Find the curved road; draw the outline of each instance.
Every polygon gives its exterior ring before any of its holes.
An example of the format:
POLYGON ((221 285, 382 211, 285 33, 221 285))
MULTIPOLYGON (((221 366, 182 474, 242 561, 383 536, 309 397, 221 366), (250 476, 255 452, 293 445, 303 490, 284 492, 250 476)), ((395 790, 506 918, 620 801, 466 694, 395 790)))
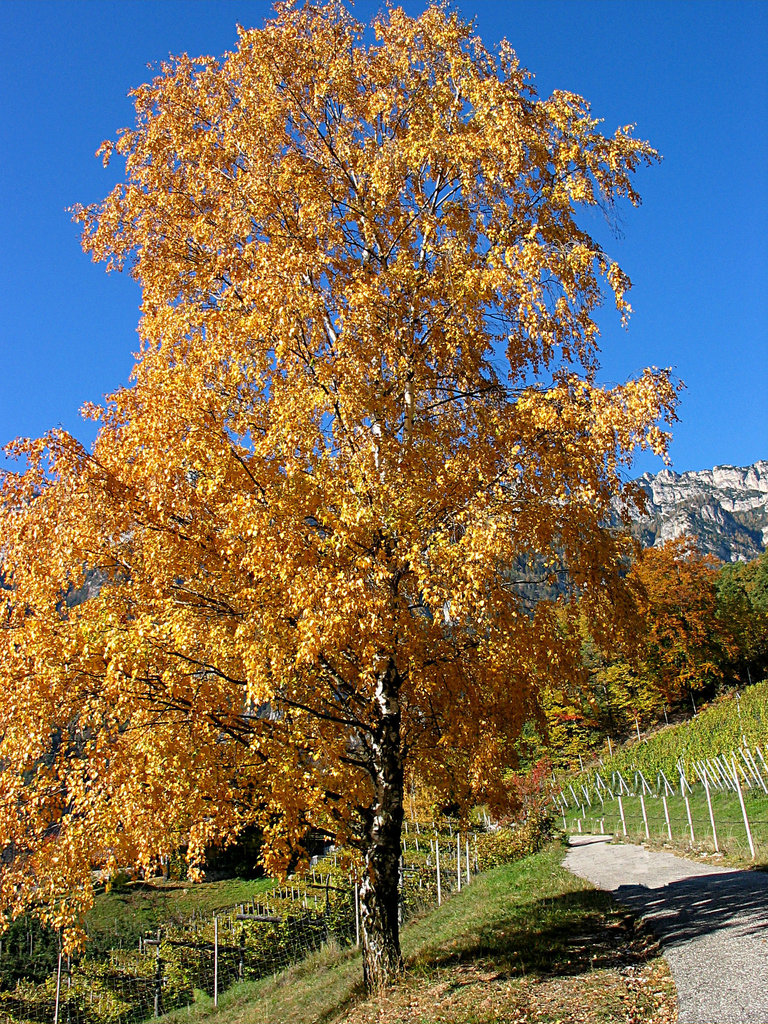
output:
POLYGON ((768 1024, 768 874, 722 868, 631 845, 612 845, 608 836, 573 836, 564 864, 575 874, 612 893, 616 899, 645 921, 658 937, 675 982, 678 994, 679 1024, 768 1024))

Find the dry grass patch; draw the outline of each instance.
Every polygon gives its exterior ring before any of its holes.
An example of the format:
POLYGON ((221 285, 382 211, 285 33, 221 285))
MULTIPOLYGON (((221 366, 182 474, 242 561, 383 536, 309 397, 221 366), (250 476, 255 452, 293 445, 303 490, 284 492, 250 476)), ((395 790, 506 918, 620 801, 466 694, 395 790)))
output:
POLYGON ((631 936, 627 930, 616 936, 607 931, 603 945, 613 949, 616 966, 604 968, 575 966, 576 974, 513 974, 500 970, 490 961, 476 961, 409 976, 404 984, 381 999, 363 1002, 338 1016, 333 1024, 672 1024, 677 1020, 676 993, 666 962, 652 953, 653 945, 641 932, 631 936))

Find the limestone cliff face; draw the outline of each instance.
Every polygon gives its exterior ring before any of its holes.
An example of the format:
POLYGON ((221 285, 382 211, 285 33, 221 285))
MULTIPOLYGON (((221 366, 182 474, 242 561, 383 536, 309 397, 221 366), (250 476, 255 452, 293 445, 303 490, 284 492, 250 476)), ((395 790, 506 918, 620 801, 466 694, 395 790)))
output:
POLYGON ((635 529, 644 546, 654 546, 685 533, 691 534, 697 539, 700 550, 714 555, 723 562, 755 559, 768 545, 768 461, 762 460, 743 468, 720 466, 710 470, 678 474, 666 469, 656 474, 645 474, 636 481, 647 494, 646 515, 636 521, 635 529))

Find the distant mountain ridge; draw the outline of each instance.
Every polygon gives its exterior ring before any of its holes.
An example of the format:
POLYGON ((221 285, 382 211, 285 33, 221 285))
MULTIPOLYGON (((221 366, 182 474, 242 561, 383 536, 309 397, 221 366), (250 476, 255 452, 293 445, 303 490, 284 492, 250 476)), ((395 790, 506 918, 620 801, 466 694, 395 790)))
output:
POLYGON ((646 473, 635 481, 645 492, 647 497, 646 516, 636 518, 633 530, 645 547, 655 546, 686 533, 695 537, 702 552, 711 554, 723 562, 748 561, 758 557, 768 546, 768 460, 760 460, 748 467, 718 466, 711 470, 685 472, 680 474, 668 469, 655 474, 646 473))

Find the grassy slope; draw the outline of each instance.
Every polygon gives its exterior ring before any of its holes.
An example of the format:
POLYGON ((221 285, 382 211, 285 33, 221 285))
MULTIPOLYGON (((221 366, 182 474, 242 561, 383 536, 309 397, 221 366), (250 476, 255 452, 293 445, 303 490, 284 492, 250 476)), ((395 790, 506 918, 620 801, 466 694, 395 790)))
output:
POLYGON ((223 995, 217 1012, 208 1000, 170 1016, 177 1022, 214 1018, 216 1024, 466 1024, 534 1022, 593 1024, 636 1021, 658 1024, 676 1020, 674 990, 667 969, 650 937, 613 906, 609 897, 561 869, 562 847, 554 846, 538 855, 487 872, 437 910, 409 924, 402 933, 407 969, 404 981, 383 1000, 362 1000, 360 958, 352 952, 325 951, 273 979, 237 986, 223 995))
MULTIPOLYGON (((697 786, 689 801, 694 834, 693 842, 684 802, 678 794, 667 797, 672 837, 668 834, 661 798, 645 796, 645 802, 649 833, 647 838, 639 796, 623 796, 623 806, 627 831, 626 841, 668 848, 691 856, 713 855, 714 847, 710 816, 703 787, 697 786)), ((761 792, 746 791, 744 797, 755 853, 754 860, 749 847, 740 804, 737 796, 731 793, 713 792, 711 796, 720 859, 728 865, 744 867, 749 866, 768 867, 768 799, 761 792)), ((593 806, 582 823, 582 831, 612 833, 623 840, 623 828, 618 801, 606 799, 601 808, 592 793, 593 806)), ((566 815, 568 832, 578 832, 579 812, 572 807, 566 815)))

